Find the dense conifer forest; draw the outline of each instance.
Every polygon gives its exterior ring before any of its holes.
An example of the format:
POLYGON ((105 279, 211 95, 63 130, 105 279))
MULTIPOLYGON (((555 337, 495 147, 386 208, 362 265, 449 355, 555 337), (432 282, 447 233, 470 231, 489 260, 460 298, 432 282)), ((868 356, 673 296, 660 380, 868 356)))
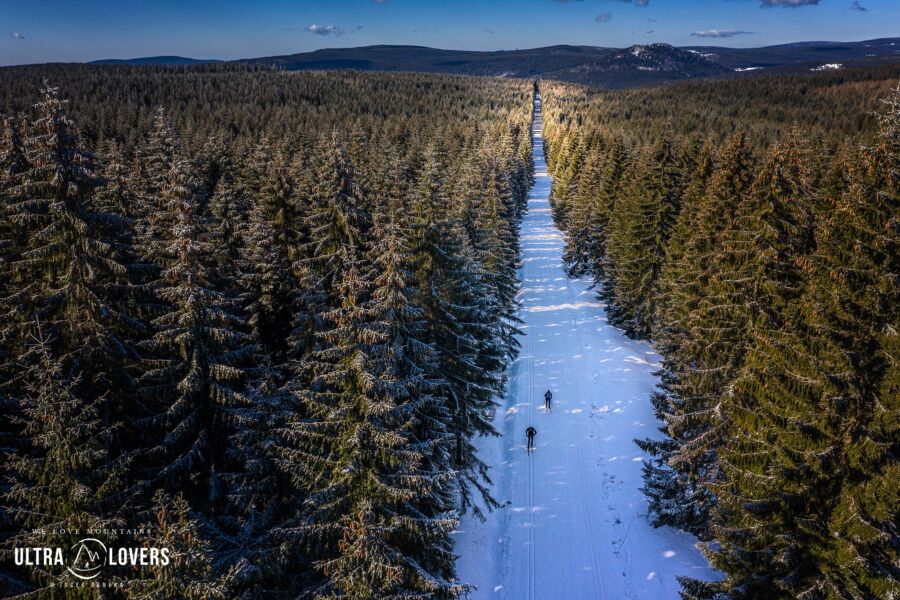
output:
POLYGON ((515 304, 519 225, 531 180, 531 82, 428 75, 280 72, 239 67, 145 68, 65 65, 0 69, 0 340, 3 470, 0 482, 0 531, 5 554, 12 546, 71 546, 88 529, 106 530, 109 544, 166 546, 175 553, 171 567, 113 571, 114 588, 57 588, 58 577, 45 568, 2 565, 0 595, 28 598, 451 598, 468 589, 455 578, 451 533, 461 512, 492 505, 487 468, 475 451, 474 438, 497 435, 490 418, 505 386, 505 369, 517 353, 515 304))
POLYGON ((644 466, 645 491, 655 524, 682 528, 705 540, 703 551, 724 577, 716 583, 682 578, 683 598, 896 598, 900 593, 900 260, 900 94, 896 67, 832 74, 726 82, 707 82, 609 93, 544 82, 545 147, 555 180, 551 206, 557 223, 567 234, 566 264, 571 274, 592 276, 611 320, 635 337, 651 339, 663 357, 661 384, 651 400, 662 423, 663 438, 635 440, 655 458, 644 466))
MULTIPOLYGON (((532 181, 532 82, 442 75, 280 71, 248 66, 157 67, 46 65, 0 69, 0 450, 0 543, 5 556, 13 547, 72 546, 85 530, 101 530, 110 544, 169 547, 172 566, 113 569, 107 587, 58 587, 57 573, 41 566, 0 566, 0 596, 28 598, 459 598, 471 590, 455 576, 452 534, 461 514, 499 507, 476 438, 498 435, 492 420, 518 349, 519 229, 532 181)), ((634 441, 654 458, 642 467, 652 522, 693 532, 722 580, 681 579, 683 598, 900 598, 900 90, 896 65, 827 73, 688 83, 614 92, 540 81, 553 218, 566 235, 565 265, 571 276, 591 276, 610 321, 635 338, 650 339, 663 358, 653 407, 662 424, 660 436, 634 441)))

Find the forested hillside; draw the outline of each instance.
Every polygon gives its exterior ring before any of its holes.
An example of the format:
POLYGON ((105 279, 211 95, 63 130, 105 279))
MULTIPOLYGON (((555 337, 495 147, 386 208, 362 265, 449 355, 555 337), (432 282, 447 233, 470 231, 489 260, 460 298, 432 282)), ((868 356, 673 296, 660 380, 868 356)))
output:
POLYGON ((664 133, 676 133, 679 138, 709 139, 722 145, 737 129, 745 130, 753 145, 762 146, 783 138, 794 128, 802 129, 804 136, 832 146, 852 139, 870 142, 876 131, 876 122, 871 113, 881 107, 881 100, 887 97, 900 79, 900 65, 887 65, 878 67, 856 68, 839 71, 722 81, 700 81, 613 92, 572 85, 546 83, 554 92, 547 124, 552 140, 559 137, 553 133, 560 120, 577 123, 580 132, 599 131, 622 138, 630 144, 650 144, 664 133))
POLYGON ((171 567, 110 570, 108 587, 58 587, 58 571, 2 563, 0 595, 40 598, 446 598, 463 594, 467 585, 456 580, 450 532, 476 496, 490 507, 489 476, 472 443, 476 436, 493 435, 494 400, 505 392, 505 368, 517 353, 515 307, 518 228, 532 176, 530 124, 532 85, 527 82, 426 75, 280 72, 231 67, 161 68, 47 66, 2 69, 0 165, 0 388, 3 454, 0 525, 5 556, 13 546, 72 546, 86 530, 106 530, 106 544, 166 546, 175 553, 171 567))
POLYGON ((682 578, 684 598, 894 598, 900 596, 900 463, 900 93, 895 72, 878 71, 683 85, 641 91, 597 92, 559 84, 542 83, 547 156, 555 180, 552 198, 554 218, 567 235, 566 265, 572 274, 592 274, 611 320, 636 337, 650 338, 664 357, 660 387, 651 400, 663 424, 662 437, 635 441, 656 458, 645 466, 645 490, 655 524, 683 528, 706 540, 704 551, 725 579, 712 583, 682 578))

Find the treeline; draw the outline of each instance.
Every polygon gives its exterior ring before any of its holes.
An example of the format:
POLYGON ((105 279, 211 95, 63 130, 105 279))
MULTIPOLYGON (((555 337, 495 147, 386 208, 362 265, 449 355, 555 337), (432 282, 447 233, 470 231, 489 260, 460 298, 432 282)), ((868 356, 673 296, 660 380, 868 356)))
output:
POLYGON ((795 128, 801 128, 806 136, 817 140, 824 146, 835 148, 848 138, 856 138, 866 143, 871 142, 878 131, 870 113, 879 109, 881 99, 887 97, 900 78, 900 64, 858 67, 826 72, 772 76, 756 76, 725 80, 702 80, 615 91, 555 83, 557 101, 544 118, 550 125, 562 119, 578 121, 582 130, 602 129, 606 134, 621 137, 630 144, 649 144, 671 129, 722 144, 738 129, 744 129, 754 146, 768 145, 786 136, 795 128))
POLYGON ((515 306, 518 228, 531 182, 531 84, 428 75, 295 74, 234 68, 120 69, 69 66, 4 70, 3 107, 38 103, 4 119, 0 152, 0 391, 3 459, 1 525, 4 551, 0 595, 42 598, 455 598, 469 589, 455 578, 451 534, 462 511, 497 505, 488 494, 488 469, 475 452, 474 437, 493 434, 494 399, 505 392, 504 368, 517 353, 515 306), (114 587, 66 587, 61 567, 12 565, 12 547, 71 547, 89 530, 106 530, 105 545, 168 547, 174 556, 171 566, 109 569, 100 578, 114 587), (75 100, 71 108, 47 82, 37 95, 36 78, 49 72, 75 100))
MULTIPOLYGON (((653 132, 622 136, 611 124, 623 102, 653 106, 657 98, 679 94, 668 89, 585 95, 573 113, 569 86, 543 84, 548 161, 555 177, 552 199, 554 216, 567 235, 566 263, 573 275, 592 275, 612 321, 635 337, 651 339, 663 357, 660 386, 651 399, 662 426, 663 438, 635 441, 655 458, 643 467, 652 523, 685 529, 705 540, 703 551, 725 578, 714 583, 682 578, 684 598, 894 598, 900 594, 900 175, 900 87, 887 96, 876 117, 839 113, 829 121, 842 133, 855 121, 861 125, 838 145, 822 144, 823 132, 798 126, 770 142, 764 114, 734 132, 731 121, 717 122, 715 106, 675 104, 671 111, 711 111, 713 120, 726 128, 700 137, 687 122, 662 124, 653 132)), ((768 111, 816 112, 819 102, 789 106, 766 104, 768 111)), ((730 98, 749 115, 760 107, 753 95, 730 98)), ((744 84, 724 84, 720 94, 742 90, 744 84)), ((758 79, 761 90, 784 82, 758 79)), ((819 79, 800 80, 812 90, 819 79)))

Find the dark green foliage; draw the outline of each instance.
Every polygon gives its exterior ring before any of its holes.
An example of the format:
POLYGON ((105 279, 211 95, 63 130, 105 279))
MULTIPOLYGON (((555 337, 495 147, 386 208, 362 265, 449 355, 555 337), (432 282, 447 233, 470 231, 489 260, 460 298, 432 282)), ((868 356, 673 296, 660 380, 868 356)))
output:
MULTIPOLYGON (((52 88, 46 88, 35 119, 7 118, 0 143, 0 404, 3 408, 0 536, 4 545, 71 545, 72 540, 29 533, 42 526, 123 527, 131 532, 105 542, 168 547, 172 564, 114 571, 119 596, 136 598, 459 597, 469 588, 455 580, 451 533, 462 511, 492 508, 487 467, 475 452, 475 437, 495 434, 491 422, 506 367, 516 352, 515 305, 519 226, 531 182, 530 85, 516 82, 410 75, 292 74, 224 67, 209 69, 88 70, 86 79, 69 80, 86 136, 80 138, 52 88)), ((2 591, 39 595, 51 575, 38 568, 2 568, 2 591)), ((96 597, 97 589, 88 586, 60 592, 59 597, 96 597)), ((32 77, 26 68, 15 76, 15 88, 32 77)))
MULTIPOLYGON (((78 394, 83 382, 67 374, 63 361, 53 356, 52 344, 38 327, 23 359, 27 366, 18 424, 30 443, 28 448, 5 457, 11 477, 11 485, 5 492, 3 500, 12 518, 21 528, 8 542, 15 547, 56 546, 68 549, 81 538, 79 531, 117 527, 123 524, 117 513, 124 464, 112 464, 103 443, 102 401, 98 398, 87 402, 78 394)), ((49 596, 60 573, 53 567, 35 567, 28 575, 49 596)), ((93 598, 93 592, 89 589, 73 589, 64 598, 93 598)), ((19 583, 20 592, 28 588, 19 583)))
MULTIPOLYGON (((725 129, 720 127, 702 144, 687 130, 673 142, 671 128, 656 122, 652 137, 642 130, 631 139, 648 141, 628 148, 628 168, 605 179, 596 164, 604 160, 592 141, 601 122, 614 118, 619 101, 653 109, 658 96, 694 93, 701 88, 644 92, 647 102, 635 101, 636 90, 612 98, 549 85, 545 100, 548 115, 559 115, 558 126, 548 128, 548 153, 564 189, 553 195, 561 205, 554 211, 569 236, 566 258, 574 274, 592 273, 603 289, 611 321, 620 323, 631 336, 652 336, 664 356, 659 389, 651 398, 665 437, 635 441, 654 458, 643 466, 653 525, 684 528, 709 541, 703 547, 713 566, 726 575, 719 583, 681 578, 684 598, 891 598, 898 594, 898 392, 897 388, 898 264, 898 90, 880 116, 872 148, 849 143, 834 151, 797 129, 767 147, 754 146, 741 130, 719 148, 725 129), (570 119, 572 107, 580 111, 578 120, 570 119)), ((749 120, 748 127, 759 137, 771 123, 749 120)))
POLYGON ((234 578, 233 570, 218 574, 214 573, 212 545, 202 535, 196 519, 192 516, 188 502, 181 496, 171 497, 160 491, 154 495, 152 508, 153 518, 151 525, 154 531, 142 535, 140 541, 147 547, 168 549, 168 564, 143 568, 138 576, 128 580, 125 587, 129 596, 136 598, 152 598, 158 600, 215 600, 231 598, 234 578))

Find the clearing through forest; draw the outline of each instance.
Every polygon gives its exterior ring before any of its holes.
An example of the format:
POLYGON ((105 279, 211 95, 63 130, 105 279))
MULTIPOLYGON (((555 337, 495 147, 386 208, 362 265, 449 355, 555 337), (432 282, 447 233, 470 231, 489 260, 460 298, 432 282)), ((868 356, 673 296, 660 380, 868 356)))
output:
POLYGON ((520 315, 523 321, 522 353, 510 371, 509 393, 496 413, 495 426, 503 437, 480 440, 481 457, 492 467, 494 497, 506 506, 489 514, 484 524, 467 514, 455 535, 459 580, 479 586, 472 598, 505 600, 654 599, 678 598, 677 574, 709 579, 716 577, 689 534, 669 528, 654 529, 647 520, 647 503, 641 491, 641 466, 648 456, 633 443, 633 438, 660 437, 649 397, 658 379, 653 376, 660 358, 646 342, 631 340, 607 322, 603 305, 597 301, 589 279, 568 279, 562 263, 563 235, 553 224, 548 197, 552 185, 543 154, 540 97, 535 98, 534 145, 535 178, 521 232, 523 266, 521 270, 520 315), (525 429, 532 424, 537 430, 534 454, 526 453, 525 429), (552 412, 545 412, 543 394, 549 388, 553 393, 552 412))

